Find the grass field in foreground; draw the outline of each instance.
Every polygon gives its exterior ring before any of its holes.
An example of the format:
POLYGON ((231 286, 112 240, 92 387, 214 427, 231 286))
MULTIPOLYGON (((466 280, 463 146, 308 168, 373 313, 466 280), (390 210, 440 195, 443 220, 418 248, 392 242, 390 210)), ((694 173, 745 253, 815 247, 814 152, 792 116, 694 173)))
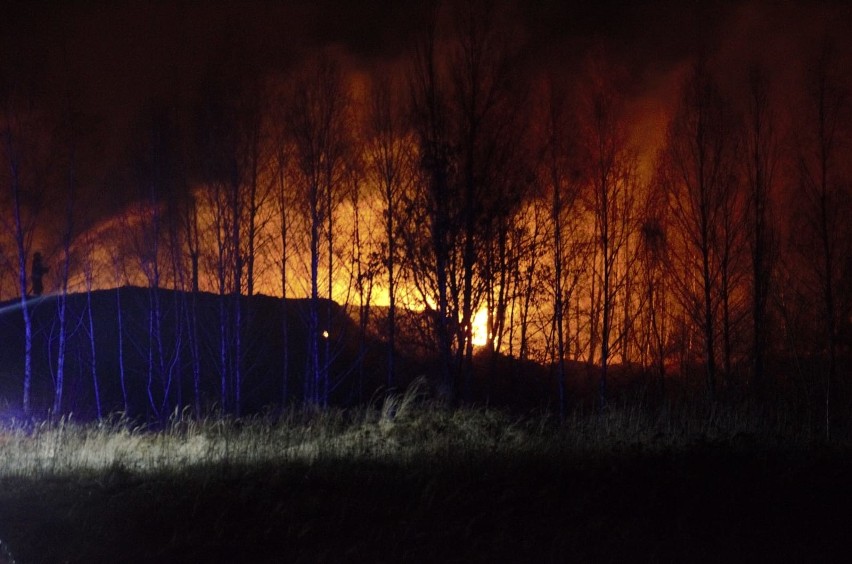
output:
POLYGON ((0 537, 19 563, 60 562, 331 562, 818 561, 844 560, 851 546, 849 510, 852 506, 852 451, 845 445, 823 445, 796 434, 728 416, 692 418, 662 417, 615 409, 605 416, 577 416, 561 425, 544 417, 519 420, 488 410, 446 410, 396 397, 379 409, 350 412, 301 413, 284 420, 174 420, 166 430, 131 429, 125 422, 81 426, 68 422, 7 428, 0 438, 0 537))

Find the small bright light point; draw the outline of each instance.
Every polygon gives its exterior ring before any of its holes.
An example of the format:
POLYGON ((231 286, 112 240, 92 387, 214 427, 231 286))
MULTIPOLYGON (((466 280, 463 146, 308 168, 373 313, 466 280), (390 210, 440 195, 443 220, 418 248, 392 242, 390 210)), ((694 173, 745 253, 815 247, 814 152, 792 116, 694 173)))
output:
POLYGON ((327 339, 329 336, 329 332, 327 330, 323 330, 322 335, 323 338, 327 339))
POLYGON ((472 344, 478 347, 485 346, 488 341, 488 317, 486 309, 480 309, 475 315, 472 324, 472 344))

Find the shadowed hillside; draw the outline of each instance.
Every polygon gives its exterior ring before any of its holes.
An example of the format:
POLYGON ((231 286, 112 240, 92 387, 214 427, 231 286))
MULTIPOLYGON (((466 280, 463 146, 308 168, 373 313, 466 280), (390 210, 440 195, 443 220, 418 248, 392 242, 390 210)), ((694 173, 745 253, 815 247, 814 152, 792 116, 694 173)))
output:
MULTIPOLYGON (((236 359, 235 298, 202 293, 190 294, 168 290, 151 291, 143 288, 125 287, 118 290, 92 291, 89 302, 85 293, 67 296, 64 377, 62 412, 85 418, 96 415, 95 376, 103 414, 126 410, 131 417, 155 418, 167 415, 176 408, 195 405, 196 373, 200 405, 206 409, 221 406, 222 339, 224 334, 227 399, 232 403, 235 396, 237 361, 241 377, 241 411, 252 413, 274 404, 300 400, 305 372, 308 300, 286 300, 264 296, 240 297, 240 359, 236 359), (87 307, 91 302, 94 338, 92 340, 87 307), (288 347, 285 356, 284 335, 286 325, 288 347)), ((60 296, 47 296, 29 301, 33 317, 33 407, 35 414, 46 413, 53 405, 59 368, 60 296)), ((2 371, 0 394, 13 413, 20 404, 24 366, 24 333, 19 301, 0 303, 0 364, 2 371)), ((344 402, 349 391, 342 384, 353 363, 354 326, 338 304, 320 300, 323 320, 330 311, 331 326, 321 321, 320 332, 329 331, 329 369, 335 402, 344 402)))
MULTIPOLYGON (((225 366, 226 412, 235 412, 237 352, 240 372, 240 413, 248 414, 283 405, 304 403, 307 364, 309 299, 280 299, 261 295, 239 298, 239 346, 237 342, 234 297, 126 287, 67 296, 64 378, 60 413, 83 419, 96 418, 98 394, 102 414, 125 411, 130 417, 149 420, 166 418, 176 409, 196 407, 196 381, 199 407, 205 411, 222 409, 222 362, 225 366), (91 303, 94 340, 91 336, 87 304, 91 303)), ((341 305, 320 299, 320 361, 325 363, 326 347, 324 332, 328 331, 329 403, 344 406, 372 401, 389 390, 386 377, 387 347, 373 332, 361 342, 357 326, 341 305)), ((554 404, 554 382, 547 368, 533 362, 483 352, 474 357, 474 372, 465 402, 498 405, 524 412, 554 404)), ((61 296, 51 295, 29 300, 33 318, 33 368, 32 397, 33 415, 44 415, 54 407, 59 369, 61 296)), ((0 395, 7 417, 20 415, 24 367, 25 332, 18 299, 0 304, 0 395)), ((392 389, 403 389, 413 380, 422 377, 435 382, 440 368, 426 346, 421 350, 400 350, 396 356, 396 379, 392 389)), ((572 368, 580 393, 587 366, 579 365, 572 368)), ((441 395, 437 387, 429 393, 441 395)))

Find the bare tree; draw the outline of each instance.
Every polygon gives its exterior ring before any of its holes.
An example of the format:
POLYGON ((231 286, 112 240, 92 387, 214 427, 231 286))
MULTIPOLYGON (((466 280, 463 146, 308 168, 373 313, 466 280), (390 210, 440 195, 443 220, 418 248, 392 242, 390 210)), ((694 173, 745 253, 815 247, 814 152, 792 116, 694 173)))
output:
POLYGON ((511 36, 504 25, 507 15, 498 7, 471 0, 454 5, 450 15, 454 25, 452 41, 439 45, 436 39, 442 14, 436 7, 431 14, 422 41, 418 44, 411 75, 413 121, 418 140, 423 178, 420 188, 422 242, 429 240, 428 247, 419 243, 410 246, 411 250, 423 255, 425 272, 419 273, 425 301, 435 303, 435 320, 445 388, 450 396, 470 396, 472 382, 473 320, 477 309, 487 294, 489 246, 497 242, 497 252, 492 258, 500 257, 499 224, 512 216, 514 196, 518 185, 507 171, 505 161, 517 139, 508 134, 517 114, 511 36))
MULTIPOLYGON (((212 244, 211 264, 218 300, 218 343, 217 360, 219 376, 219 408, 224 411, 239 412, 241 405, 242 377, 242 293, 246 276, 244 242, 246 199, 244 191, 248 157, 251 153, 251 133, 246 141, 243 134, 254 129, 241 123, 240 77, 232 76, 232 68, 216 69, 216 76, 211 78, 201 105, 196 125, 198 132, 197 141, 200 154, 200 173, 204 188, 202 195, 203 207, 206 211, 201 230, 208 235, 201 244, 212 244)), ((252 116, 251 105, 247 113, 252 116)))
POLYGON ((641 243, 640 247, 642 282, 645 292, 643 313, 645 317, 644 330, 645 349, 649 352, 650 364, 656 368, 658 388, 661 395, 665 394, 667 343, 669 330, 669 293, 668 289, 669 267, 668 247, 664 214, 665 207, 660 205, 659 199, 654 196, 656 190, 650 189, 640 231, 641 243))
POLYGON ((580 151, 576 139, 572 138, 572 131, 576 131, 573 112, 568 109, 568 94, 551 79, 548 85, 548 102, 545 120, 545 134, 546 142, 543 161, 544 181, 550 192, 550 217, 552 233, 553 299, 553 316, 557 389, 559 397, 560 415, 564 418, 566 407, 566 371, 565 366, 569 311, 572 295, 578 283, 578 270, 573 263, 572 243, 577 234, 580 194, 580 151))
POLYGON ((733 165, 737 147, 736 132, 730 110, 711 78, 704 62, 696 64, 684 88, 680 106, 669 127, 665 148, 661 155, 662 182, 667 192, 673 230, 670 234, 679 295, 685 310, 696 322, 702 333, 706 366, 706 389, 710 400, 715 398, 717 383, 717 345, 720 263, 722 259, 720 245, 725 238, 722 229, 732 182, 734 182, 733 165))
POLYGON ((767 345, 767 311, 771 287, 772 274, 776 251, 776 230, 772 206, 776 173, 780 159, 780 153, 776 130, 776 115, 770 96, 768 80, 762 68, 754 67, 749 72, 748 80, 749 86, 744 125, 745 129, 744 138, 746 153, 744 160, 748 189, 748 229, 751 260, 751 302, 753 385, 756 393, 761 394, 765 381, 765 361, 767 345))
POLYGON ((377 247, 376 236, 370 222, 362 217, 363 212, 371 210, 368 201, 371 194, 363 195, 361 179, 354 175, 350 180, 350 204, 352 208, 352 224, 351 257, 352 271, 349 276, 357 294, 358 304, 358 350, 355 362, 356 381, 353 392, 359 402, 363 400, 364 386, 364 360, 367 353, 367 344, 371 315, 371 309, 376 282, 381 270, 381 254, 377 247))
MULTIPOLYGON (((617 94, 617 86, 610 78, 614 72, 611 68, 594 72, 592 77, 593 89, 583 116, 589 163, 588 177, 590 192, 589 205, 594 221, 594 242, 599 263, 595 265, 596 283, 598 290, 600 325, 600 372, 598 396, 601 410, 606 406, 606 381, 614 343, 621 341, 622 352, 627 348, 623 333, 615 323, 616 305, 620 299, 626 303, 630 298, 625 291, 631 279, 636 254, 630 255, 628 245, 633 234, 636 220, 635 195, 637 189, 636 160, 628 145, 623 119, 619 114, 622 110, 617 94)), ((631 320, 628 312, 624 320, 628 327, 631 320)))
POLYGON ((324 321, 327 326, 331 322, 334 272, 334 212, 343 194, 343 180, 346 170, 350 125, 348 95, 344 88, 341 72, 337 64, 328 58, 324 57, 297 79, 287 119, 288 131, 291 136, 296 181, 300 194, 300 205, 309 219, 310 291, 311 304, 308 322, 308 364, 304 389, 306 399, 311 403, 324 405, 328 402, 331 384, 329 379, 330 339, 324 338, 321 321, 319 285, 320 281, 321 243, 326 243, 328 305, 324 321), (324 355, 320 354, 320 344, 324 344, 324 355))
POLYGON ((845 262, 852 252, 849 242, 848 216, 850 195, 848 179, 841 164, 844 146, 843 125, 849 109, 846 85, 842 80, 842 72, 831 43, 826 43, 808 76, 807 104, 802 123, 798 163, 801 204, 795 207, 804 221, 804 240, 802 245, 815 282, 813 295, 820 301, 824 343, 828 362, 824 384, 825 438, 831 438, 832 399, 837 383, 837 363, 840 321, 848 315, 850 304, 845 302, 839 291, 845 262))
POLYGON ((233 288, 231 308, 232 322, 232 365, 235 414, 239 415, 242 408, 242 390, 249 371, 243 364, 244 352, 251 344, 248 335, 244 334, 244 328, 251 323, 251 309, 243 306, 242 295, 254 296, 256 289, 258 259, 266 239, 261 237, 272 216, 267 211, 275 182, 275 147, 272 141, 273 128, 268 117, 270 94, 262 81, 256 78, 242 80, 235 98, 226 102, 230 113, 226 147, 233 155, 226 155, 228 164, 227 179, 228 201, 233 288))
POLYGON ((399 277, 399 216, 402 211, 402 197, 410 188, 414 163, 412 145, 399 94, 394 88, 394 84, 385 74, 374 78, 374 84, 366 127, 366 165, 367 177, 377 184, 383 208, 383 260, 385 268, 388 297, 387 332, 387 344, 388 350, 386 384, 390 390, 395 384, 396 378, 395 356, 396 352, 396 313, 397 285, 399 277))
POLYGON ((437 39, 438 9, 433 4, 422 39, 417 46, 410 75, 413 125, 418 139, 420 164, 423 174, 406 205, 409 225, 405 242, 412 282, 429 306, 429 297, 435 302, 432 306, 443 392, 451 398, 455 395, 455 387, 452 356, 453 342, 452 327, 457 316, 455 309, 450 302, 450 293, 453 280, 452 269, 456 222, 452 210, 450 181, 452 150, 449 138, 447 108, 444 81, 438 64, 437 39))
POLYGON ((98 379, 95 326, 92 303, 92 293, 95 276, 93 255, 95 251, 93 242, 89 236, 85 243, 87 257, 83 263, 86 297, 87 332, 89 345, 89 365, 97 418, 100 422, 103 418, 102 403, 101 399, 100 386, 98 379))
POLYGON ((42 131, 39 126, 36 113, 23 98, 19 89, 13 83, 2 95, 2 110, 0 130, 2 137, 2 154, 4 174, 0 180, 3 185, 3 196, 8 207, 2 217, 3 226, 13 241, 12 259, 17 277, 20 306, 23 318, 25 342, 22 399, 23 412, 27 415, 31 414, 31 389, 33 377, 32 355, 33 347, 33 326, 28 294, 28 259, 36 229, 39 212, 42 207, 44 162, 40 162, 42 141, 39 137, 42 131))
POLYGON ((746 258, 747 240, 745 210, 746 204, 743 200, 742 185, 731 167, 729 181, 723 184, 722 201, 722 213, 719 219, 718 268, 719 287, 718 291, 721 310, 722 348, 723 370, 726 384, 732 385, 734 349, 747 308, 744 306, 741 289, 747 272, 746 258))
MULTIPOLYGON (((292 209, 294 205, 292 190, 288 179, 289 149, 286 133, 279 128, 274 137, 274 177, 276 181, 276 187, 274 197, 275 213, 279 222, 277 235, 280 242, 280 255, 278 259, 280 270, 280 276, 282 304, 281 312, 282 320, 282 363, 281 386, 281 408, 285 407, 289 400, 290 376, 290 360, 289 317, 291 313, 288 305, 289 271, 288 267, 292 247, 290 230, 292 209)), ((281 118, 286 117, 285 100, 279 100, 279 106, 274 115, 283 114, 281 118)), ((285 119, 279 119, 279 123, 283 123, 285 119)))
POLYGON ((118 342, 118 358, 119 382, 122 393, 123 407, 124 414, 130 414, 130 400, 128 395, 127 382, 127 372, 125 360, 125 329, 121 294, 123 284, 126 280, 125 274, 122 270, 122 262, 119 257, 119 253, 113 251, 111 259, 111 265, 115 284, 116 326, 118 342))
POLYGON ((505 234, 506 222, 516 207, 518 186, 504 169, 512 160, 514 145, 521 133, 516 120, 518 103, 513 90, 513 55, 510 32, 499 6, 473 0, 460 3, 454 17, 456 24, 457 47, 450 52, 450 97, 459 152, 457 187, 460 194, 460 216, 462 227, 462 283, 459 336, 459 366, 466 397, 470 395, 473 340, 473 319, 485 284, 492 279, 485 263, 489 253, 480 251, 478 247, 488 248, 494 238, 505 234))
MULTIPOLYGON (((201 250, 201 244, 198 205, 198 196, 190 193, 180 213, 181 217, 181 228, 183 232, 183 238, 190 263, 190 276, 189 291, 191 295, 189 300, 184 300, 183 309, 188 332, 193 383, 194 408, 197 416, 201 416, 201 361, 200 338, 198 322, 198 305, 201 250)), ((174 249, 178 253, 185 246, 181 244, 181 249, 174 249)))
POLYGON ((57 416, 62 412, 62 406, 65 382, 66 358, 68 335, 68 326, 67 319, 69 280, 71 275, 73 246, 76 233, 76 225, 75 218, 78 204, 79 164, 78 144, 80 115, 74 110, 76 105, 70 95, 66 95, 62 115, 60 128, 64 151, 65 181, 61 184, 65 189, 64 224, 59 235, 61 257, 58 265, 59 293, 56 299, 58 330, 56 369, 54 381, 54 397, 52 413, 57 416))
MULTIPOLYGON (((518 357, 523 360, 535 358, 533 342, 536 334, 542 328, 537 326, 537 318, 547 307, 547 287, 555 282, 550 274, 547 263, 551 230, 547 227, 552 218, 552 209, 548 204, 537 199, 527 206, 527 213, 519 216, 519 224, 511 231, 512 245, 517 249, 516 253, 519 258, 511 274, 512 282, 515 292, 510 307, 510 317, 513 329, 510 338, 509 354, 513 354, 515 325, 518 333, 518 357)), ((563 218, 570 218, 570 213, 565 213, 563 218)))
POLYGON ((173 111, 160 104, 153 104, 140 117, 139 130, 142 134, 135 140, 135 180, 138 185, 137 199, 129 208, 125 220, 133 237, 132 244, 139 268, 147 284, 149 304, 147 362, 147 389, 150 412, 157 418, 166 417, 173 399, 179 387, 181 348, 180 343, 183 327, 177 295, 172 293, 173 302, 171 306, 164 301, 166 288, 176 289, 183 268, 178 261, 180 241, 177 231, 179 226, 178 195, 182 193, 183 177, 179 145, 180 139, 173 111), (168 317, 170 313, 175 316, 175 330, 173 335, 168 334, 168 317))

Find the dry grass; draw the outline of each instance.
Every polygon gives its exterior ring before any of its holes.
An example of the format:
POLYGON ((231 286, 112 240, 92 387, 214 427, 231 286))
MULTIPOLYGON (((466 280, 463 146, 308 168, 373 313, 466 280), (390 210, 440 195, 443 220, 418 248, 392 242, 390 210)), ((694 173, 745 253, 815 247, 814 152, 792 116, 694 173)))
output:
MULTIPOLYGON (((561 423, 546 413, 516 418, 499 411, 481 408, 449 409, 425 396, 423 386, 415 384, 405 394, 388 396, 381 405, 353 410, 296 410, 282 417, 260 416, 241 419, 214 416, 197 421, 186 412, 173 414, 167 426, 155 429, 116 416, 97 423, 76 423, 72 417, 32 424, 11 420, 0 428, 0 477, 44 477, 119 469, 133 473, 176 471, 197 466, 277 464, 291 462, 310 462, 320 459, 375 460, 397 463, 425 457, 455 456, 461 453, 522 457, 537 453, 651 451, 688 448, 698 443, 718 443, 736 447, 808 446, 822 439, 819 430, 786 417, 781 409, 772 413, 751 411, 725 405, 667 405, 653 411, 638 403, 611 407, 604 413, 576 411, 561 423)), ((846 446, 837 433, 839 446, 846 446)))
POLYGON ((425 396, 422 387, 414 386, 405 394, 359 410, 298 411, 279 417, 194 419, 178 412, 164 428, 148 428, 118 417, 99 423, 79 424, 68 418, 49 423, 6 422, 0 437, 0 538, 22 562, 60 562, 497 561, 691 560, 697 552, 728 560, 732 557, 829 558, 845 545, 835 537, 848 523, 830 517, 830 510, 852 504, 852 487, 847 485, 852 459, 846 444, 820 445, 817 432, 784 416, 728 407, 678 404, 651 409, 637 403, 611 406, 604 414, 577 411, 563 422, 546 413, 520 417, 489 409, 449 409, 425 396), (765 511, 783 497, 785 510, 765 511), (46 530, 51 530, 51 544, 42 542, 46 530))

